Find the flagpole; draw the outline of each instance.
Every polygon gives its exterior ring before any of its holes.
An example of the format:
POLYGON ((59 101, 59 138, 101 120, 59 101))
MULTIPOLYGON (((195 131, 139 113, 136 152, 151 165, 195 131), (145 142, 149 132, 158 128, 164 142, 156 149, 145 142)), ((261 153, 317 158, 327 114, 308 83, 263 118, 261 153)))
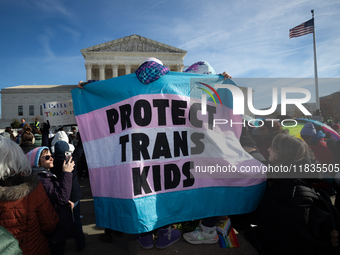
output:
MULTIPOLYGON (((319 110, 320 112, 320 103, 319 96, 318 81, 317 66, 316 49, 315 32, 315 21, 314 19, 313 32, 313 39, 314 57, 314 66, 315 80, 315 84, 316 102, 316 110, 319 110)), ((311 10, 313 20, 314 18, 314 10, 315 9, 311 10)))

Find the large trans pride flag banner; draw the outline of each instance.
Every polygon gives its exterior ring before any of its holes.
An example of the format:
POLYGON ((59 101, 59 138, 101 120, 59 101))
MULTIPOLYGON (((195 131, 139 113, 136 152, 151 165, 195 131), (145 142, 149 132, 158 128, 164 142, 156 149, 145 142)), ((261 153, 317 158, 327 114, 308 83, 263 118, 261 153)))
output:
POLYGON ((254 211, 263 197, 266 178, 262 172, 250 169, 260 169, 264 166, 243 150, 239 142, 242 126, 242 116, 233 115, 232 96, 228 89, 214 89, 217 84, 233 84, 232 79, 225 80, 220 76, 170 72, 159 79, 147 85, 140 82, 134 74, 127 75, 88 84, 82 89, 77 88, 72 91, 73 103, 76 119, 82 139, 89 169, 90 181, 94 202, 97 226, 118 230, 127 233, 144 233, 169 224, 214 216, 240 214, 254 211))

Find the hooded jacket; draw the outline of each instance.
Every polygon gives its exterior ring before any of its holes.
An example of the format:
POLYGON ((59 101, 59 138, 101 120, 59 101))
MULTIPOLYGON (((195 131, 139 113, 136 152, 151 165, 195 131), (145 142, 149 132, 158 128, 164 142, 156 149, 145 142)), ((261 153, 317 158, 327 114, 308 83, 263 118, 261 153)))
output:
MULTIPOLYGON (((69 141, 69 139, 65 131, 58 131, 53 138, 51 144, 51 152, 54 153, 55 153, 55 147, 54 147, 57 142, 60 141, 64 141, 68 143, 69 141)), ((70 145, 70 151, 74 151, 74 149, 75 149, 73 145, 70 145)))
POLYGON ((53 243, 58 243, 74 237, 74 227, 71 209, 68 205, 70 198, 72 183, 72 173, 62 171, 60 182, 58 180, 56 176, 49 171, 42 167, 36 168, 32 167, 33 173, 38 176, 51 202, 53 207, 57 213, 59 218, 59 222, 55 231, 51 234, 47 236, 48 240, 53 243))
POLYGON ((48 242, 44 234, 50 233, 56 228, 58 221, 58 217, 51 204, 43 186, 35 175, 31 175, 27 177, 16 176, 8 178, 4 181, 0 181, 0 224, 8 230, 19 241, 19 245, 25 255, 51 254, 50 253, 48 242))
POLYGON ((39 178, 51 202, 53 207, 57 213, 59 218, 59 223, 56 229, 52 234, 48 236, 49 241, 54 243, 58 243, 73 237, 72 235, 73 227, 72 215, 70 207, 68 206, 68 202, 70 199, 71 190, 72 186, 72 173, 68 172, 62 171, 60 181, 56 178, 58 177, 52 173, 48 170, 42 167, 39 167, 39 159, 42 152, 47 147, 39 147, 26 154, 31 166, 33 174, 37 175, 39 178))
MULTIPOLYGON (((74 169, 72 173, 73 177, 72 178, 72 187, 71 191, 70 200, 75 203, 75 202, 79 201, 82 197, 82 193, 78 178, 77 172, 77 168, 79 160, 83 152, 83 148, 81 139, 79 139, 78 143, 73 153, 72 154, 72 159, 75 163, 75 165, 74 169)), ((62 172, 63 163, 65 159, 65 151, 71 150, 70 149, 70 144, 67 143, 63 141, 58 141, 55 145, 55 155, 54 166, 51 170, 52 173, 56 175, 59 180, 62 176, 62 172)))

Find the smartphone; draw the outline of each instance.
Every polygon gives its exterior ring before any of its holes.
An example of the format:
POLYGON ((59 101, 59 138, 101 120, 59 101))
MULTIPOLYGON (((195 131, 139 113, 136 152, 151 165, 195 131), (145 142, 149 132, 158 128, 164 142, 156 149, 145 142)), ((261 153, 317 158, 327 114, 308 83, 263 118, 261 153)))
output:
POLYGON ((65 155, 66 163, 68 163, 72 155, 72 151, 65 151, 65 155))

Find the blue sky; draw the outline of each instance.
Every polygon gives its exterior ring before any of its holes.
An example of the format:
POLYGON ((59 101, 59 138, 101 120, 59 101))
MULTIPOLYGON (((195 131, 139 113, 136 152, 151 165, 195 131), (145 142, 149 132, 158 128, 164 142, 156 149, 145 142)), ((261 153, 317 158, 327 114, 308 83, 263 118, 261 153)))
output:
MULTIPOLYGON (((188 51, 184 61, 185 66, 200 60, 206 60, 219 72, 226 71, 236 78, 314 78, 312 34, 296 38, 289 39, 289 29, 311 19, 311 9, 315 9, 315 18, 317 49, 318 72, 319 78, 340 78, 340 28, 339 24, 340 2, 331 0, 322 1, 318 0, 258 1, 243 0, 233 1, 220 0, 216 1, 162 0, 127 1, 107 0, 90 1, 86 0, 0 0, 0 27, 1 31, 0 46, 0 89, 20 85, 49 85, 58 84, 69 85, 85 79, 86 75, 81 49, 131 35, 136 34, 188 51)), ((257 101, 254 93, 255 106, 264 107, 271 104, 271 88, 263 88, 259 85, 253 89, 261 92, 262 97, 268 93, 268 99, 257 101)), ((340 84, 319 87, 320 97, 340 90, 340 84)), ((314 90, 313 86, 306 89, 314 90)))

